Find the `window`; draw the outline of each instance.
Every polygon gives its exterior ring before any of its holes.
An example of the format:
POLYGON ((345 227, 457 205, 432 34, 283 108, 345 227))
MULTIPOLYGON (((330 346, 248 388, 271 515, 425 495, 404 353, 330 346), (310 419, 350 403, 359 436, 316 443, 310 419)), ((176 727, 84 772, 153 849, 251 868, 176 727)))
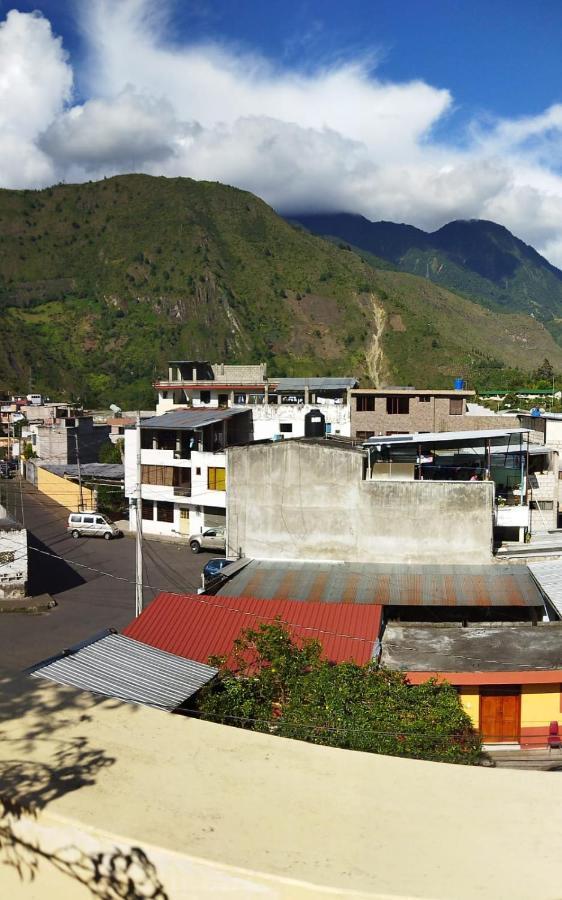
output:
POLYGON ((174 519, 174 504, 166 502, 157 502, 156 507, 157 513, 156 517, 157 521, 164 522, 173 523, 174 519))
POLYGON ((290 423, 280 423, 279 428, 281 433, 291 433, 293 430, 293 425, 290 423))
POLYGON ((172 486, 174 482, 174 467, 170 466, 142 465, 141 470, 141 483, 151 485, 172 486))
POLYGON ((391 415, 396 414, 409 414, 409 406, 410 398, 402 396, 391 396, 386 398, 387 414, 391 415))
POLYGON ((218 394, 218 404, 220 408, 226 408, 228 407, 228 403, 229 395, 227 394, 218 394))
POLYGON ((245 405, 247 402, 247 395, 243 393, 238 393, 234 395, 234 403, 236 404, 245 405))
POLYGON ((450 398, 450 406, 449 415, 462 415, 464 410, 464 398, 450 398))
POLYGON ((79 523, 81 522, 81 516, 77 515, 71 515, 70 517, 70 521, 72 522, 79 523))
POLYGON ((105 524, 105 522, 103 518, 99 516, 96 516, 95 523, 96 524, 101 525, 105 524))
POLYGON ((358 412, 369 411, 375 411, 375 396, 371 394, 360 394, 356 396, 356 409, 358 412))
POLYGON ((181 391, 173 391, 172 394, 173 403, 176 405, 185 403, 185 397, 183 392, 181 391))
POLYGON ((421 403, 429 403, 431 399, 432 398, 428 395, 420 395, 417 400, 421 403))
POLYGON ((373 431, 357 431, 356 434, 356 439, 359 440, 366 440, 370 438, 375 436, 375 432, 373 431))
POLYGON ((211 399, 211 392, 208 390, 202 390, 204 391, 200 391, 200 402, 205 404, 210 403, 211 399))
POLYGON ((201 467, 196 467, 196 471, 195 469, 196 475, 200 476, 201 474, 201 467))
POLYGON ((142 519, 145 520, 153 521, 154 515, 154 505, 152 501, 142 500, 142 519))
POLYGON ((225 467, 208 467, 208 489, 211 490, 226 491, 225 467))
POLYGON ((84 516, 83 521, 86 524, 94 524, 94 517, 92 516, 84 516))

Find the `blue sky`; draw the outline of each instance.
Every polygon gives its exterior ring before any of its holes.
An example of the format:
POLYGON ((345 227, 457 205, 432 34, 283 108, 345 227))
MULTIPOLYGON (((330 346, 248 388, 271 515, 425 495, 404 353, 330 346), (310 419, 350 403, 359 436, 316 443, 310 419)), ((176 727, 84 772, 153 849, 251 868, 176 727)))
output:
MULTIPOLYGON (((562 99, 562 57, 559 39, 562 33, 562 4, 557 0, 470 0, 404 0, 400 3, 387 0, 246 0, 183 0, 172 5, 167 32, 169 42, 221 41, 261 53, 281 67, 308 68, 357 55, 376 58, 379 77, 395 81, 424 80, 436 86, 448 88, 455 96, 456 113, 465 117, 486 112, 500 116, 531 115, 562 99)), ((28 12, 40 9, 62 37, 76 64, 84 50, 76 20, 81 3, 70 0, 32 0, 25 2, 0 1, 0 13, 13 8, 28 12)))
POLYGON ((435 228, 454 218, 482 217, 499 221, 562 265, 562 65, 558 39, 562 31, 562 2, 434 0, 398 3, 387 0, 162 0, 49 0, 0 2, 0 69, 9 75, 0 86, 0 183, 10 187, 39 186, 61 179, 80 180, 131 170, 221 180, 253 191, 280 210, 338 209, 435 228))

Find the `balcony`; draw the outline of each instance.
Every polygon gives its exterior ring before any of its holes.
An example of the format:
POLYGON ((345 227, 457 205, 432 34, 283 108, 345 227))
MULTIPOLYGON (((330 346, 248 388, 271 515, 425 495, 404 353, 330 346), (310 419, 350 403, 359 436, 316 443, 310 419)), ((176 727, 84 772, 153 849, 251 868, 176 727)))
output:
POLYGON ((174 486, 173 490, 174 496, 183 497, 191 497, 192 489, 191 485, 183 485, 181 486, 174 486))

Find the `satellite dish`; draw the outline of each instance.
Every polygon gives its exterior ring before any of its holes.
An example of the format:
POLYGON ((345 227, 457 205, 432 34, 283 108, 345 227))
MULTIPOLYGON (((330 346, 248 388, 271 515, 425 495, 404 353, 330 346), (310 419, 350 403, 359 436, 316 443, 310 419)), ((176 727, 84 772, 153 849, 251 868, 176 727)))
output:
POLYGON ((118 414, 122 412, 122 409, 118 406, 115 404, 110 404, 110 409, 116 414, 118 414))

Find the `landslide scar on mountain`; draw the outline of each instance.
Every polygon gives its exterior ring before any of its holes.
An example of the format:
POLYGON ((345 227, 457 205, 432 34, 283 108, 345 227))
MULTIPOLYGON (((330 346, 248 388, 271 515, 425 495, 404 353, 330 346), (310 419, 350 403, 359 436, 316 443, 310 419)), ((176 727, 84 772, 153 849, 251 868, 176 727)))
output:
POLYGON ((371 295, 371 301, 374 323, 374 329, 370 343, 367 348, 366 355, 366 360, 368 372, 374 386, 377 388, 381 385, 384 366, 384 358, 382 346, 382 337, 387 318, 384 308, 378 304, 375 297, 371 295))

